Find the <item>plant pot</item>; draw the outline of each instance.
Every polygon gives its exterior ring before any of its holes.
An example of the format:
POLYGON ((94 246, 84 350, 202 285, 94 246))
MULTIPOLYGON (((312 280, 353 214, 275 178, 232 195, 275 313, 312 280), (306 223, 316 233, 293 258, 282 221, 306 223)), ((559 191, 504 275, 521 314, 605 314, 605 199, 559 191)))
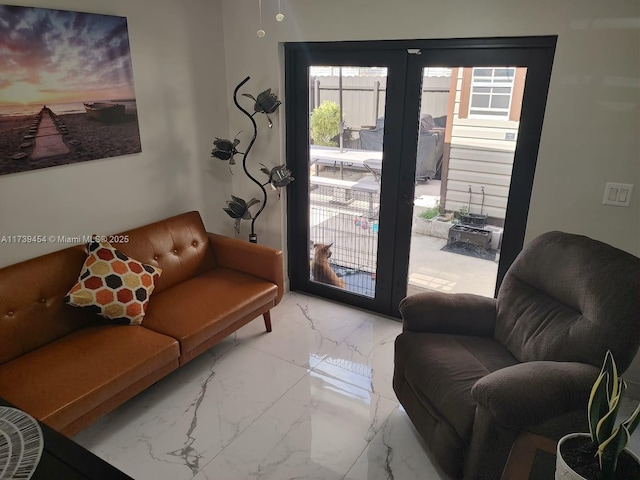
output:
POLYGON ((412 232, 416 234, 428 235, 434 237, 446 239, 448 235, 448 231, 453 225, 449 220, 442 217, 436 217, 432 219, 426 219, 414 215, 412 232))
POLYGON ((462 212, 459 216, 459 221, 463 224, 481 228, 485 227, 487 221, 488 215, 467 213, 468 214, 462 214, 462 212))
MULTIPOLYGON (((561 454, 561 448, 565 442, 571 439, 584 438, 590 444, 591 442, 589 434, 583 433, 572 433, 561 438, 557 445, 556 460, 555 480, 598 480, 600 477, 586 477, 578 474, 561 454)), ((627 449, 622 452, 621 457, 626 454, 631 458, 631 462, 635 461, 638 473, 640 476, 640 459, 634 453, 627 449)), ((628 474, 621 474, 624 476, 614 476, 614 480, 626 478, 640 478, 637 476, 628 476, 628 474)), ((619 458, 617 473, 620 473, 620 460, 619 458)), ((595 458, 595 462, 597 463, 597 457, 593 457, 592 454, 587 456, 589 458, 595 458)))

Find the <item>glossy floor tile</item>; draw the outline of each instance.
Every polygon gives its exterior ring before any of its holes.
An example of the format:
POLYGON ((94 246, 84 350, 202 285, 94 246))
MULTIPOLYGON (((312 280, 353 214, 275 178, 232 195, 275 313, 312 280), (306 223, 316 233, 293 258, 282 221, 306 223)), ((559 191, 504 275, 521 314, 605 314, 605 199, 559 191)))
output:
POLYGON ((247 429, 245 433, 204 468, 195 480, 227 478, 287 480, 292 478, 342 479, 397 405, 397 403, 342 381, 311 371, 247 429))
POLYGON ((240 434, 302 378, 307 375, 307 370, 238 343, 219 353, 214 349, 199 357, 140 394, 75 437, 76 441, 136 479, 190 479, 203 467, 237 438, 240 434))
POLYGON ((291 479, 393 478, 393 468, 397 469, 403 479, 445 479, 437 475, 425 477, 425 472, 435 471, 416 432, 399 406, 391 385, 393 369, 393 341, 401 330, 401 323, 339 304, 290 292, 272 312, 273 332, 266 334, 261 318, 250 323, 207 352, 154 385, 74 437, 76 441, 138 480, 291 479), (397 451, 393 460, 385 452, 389 445, 397 451), (415 467, 415 477, 405 475, 415 467))
MULTIPOLYGON (((401 331, 401 323, 374 314, 305 295, 290 292, 272 312, 273 332, 266 334, 261 317, 245 326, 216 346, 160 381, 74 437, 76 441, 137 480, 283 480, 287 479, 350 480, 449 480, 434 465, 424 444, 398 402, 392 388, 394 340, 401 331)), ((640 435, 637 431, 632 440, 632 448, 636 451, 640 435)), ((632 403, 625 403, 624 410, 632 409, 632 403)))

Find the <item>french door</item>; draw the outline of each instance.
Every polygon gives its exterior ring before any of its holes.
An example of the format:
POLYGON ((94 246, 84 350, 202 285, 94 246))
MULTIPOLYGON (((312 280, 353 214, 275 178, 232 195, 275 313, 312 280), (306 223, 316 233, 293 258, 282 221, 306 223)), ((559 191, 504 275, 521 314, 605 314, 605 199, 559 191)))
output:
MULTIPOLYGON (((497 131, 495 118, 512 116, 512 102, 518 101, 517 131, 504 134, 513 146, 506 189, 486 185, 494 205, 486 205, 483 184, 480 217, 488 219, 485 208, 499 219, 500 248, 495 287, 496 291, 505 272, 522 247, 556 37, 529 38, 410 41, 307 43, 285 44, 285 77, 287 117, 287 163, 296 179, 288 188, 288 260, 291 289, 323 296, 391 316, 398 316, 398 302, 407 295, 410 259, 418 248, 411 242, 416 194, 419 183, 446 173, 450 189, 439 196, 447 201, 446 209, 461 210, 460 178, 447 171, 451 154, 451 165, 470 165, 455 157, 451 132, 465 132, 465 128, 451 122, 454 117, 472 116, 472 124, 497 131), (434 115, 425 112, 424 85, 434 70, 450 79, 449 99, 438 107, 436 99, 429 108, 434 115), (465 101, 454 89, 471 81, 465 101), (521 76, 522 91, 515 95, 515 73, 521 76)), ((470 182, 468 208, 477 207, 473 192, 470 182)))

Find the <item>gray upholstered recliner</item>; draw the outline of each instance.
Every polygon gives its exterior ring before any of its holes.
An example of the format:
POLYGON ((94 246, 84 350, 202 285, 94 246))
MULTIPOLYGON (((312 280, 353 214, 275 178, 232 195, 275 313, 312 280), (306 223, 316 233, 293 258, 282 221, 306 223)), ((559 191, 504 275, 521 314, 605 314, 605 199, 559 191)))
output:
POLYGON ((453 478, 499 480, 514 440, 524 430, 557 439, 571 431, 587 431, 586 408, 589 392, 599 371, 607 349, 611 350, 621 372, 627 368, 637 351, 640 340, 640 259, 606 244, 581 236, 557 232, 542 234, 526 246, 507 272, 496 299, 467 294, 422 293, 405 298, 400 305, 403 321, 403 333, 396 338, 393 386, 398 398, 441 468, 453 478))

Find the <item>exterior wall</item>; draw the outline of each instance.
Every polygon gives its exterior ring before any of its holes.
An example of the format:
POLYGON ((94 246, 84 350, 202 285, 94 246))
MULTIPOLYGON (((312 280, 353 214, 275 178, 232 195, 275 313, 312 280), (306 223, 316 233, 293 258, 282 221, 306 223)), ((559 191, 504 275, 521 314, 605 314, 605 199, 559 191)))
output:
MULTIPOLYGON (((364 127, 375 126, 377 118, 384 117, 385 111, 386 87, 386 76, 365 76, 359 77, 343 76, 342 83, 342 95, 344 118, 346 128, 357 130, 364 127), (380 83, 376 87, 376 82, 380 83)), ((425 76, 423 82, 421 111, 431 115, 435 118, 447 114, 447 104, 450 76, 425 76)), ((312 76, 310 89, 311 110, 326 100, 339 103, 339 76, 312 76)))
POLYGON ((504 220, 505 216, 519 121, 476 118, 469 118, 466 111, 468 107, 463 100, 463 90, 468 88, 463 79, 465 69, 459 68, 457 77, 452 119, 447 124, 451 130, 449 158, 444 204, 445 210, 456 211, 470 204, 470 213, 483 213, 499 220, 504 220), (482 187, 485 193, 484 206, 482 204, 482 187), (472 191, 470 203, 469 187, 472 191))
POLYGON ((436 118, 447 114, 450 80, 450 76, 440 75, 442 76, 425 76, 423 79, 423 88, 421 102, 421 112, 424 114, 429 114, 436 118))
MULTIPOLYGON (((359 129, 365 126, 375 126, 377 118, 384 116, 385 109, 386 81, 386 76, 364 76, 360 77, 342 77, 342 96, 344 120, 347 128, 359 129), (378 81, 380 86, 375 86, 378 81), (376 102, 376 91, 378 98, 376 102)), ((324 101, 339 103, 340 98, 339 89, 339 76, 319 76, 311 79, 318 83, 312 86, 312 109, 324 101)))

